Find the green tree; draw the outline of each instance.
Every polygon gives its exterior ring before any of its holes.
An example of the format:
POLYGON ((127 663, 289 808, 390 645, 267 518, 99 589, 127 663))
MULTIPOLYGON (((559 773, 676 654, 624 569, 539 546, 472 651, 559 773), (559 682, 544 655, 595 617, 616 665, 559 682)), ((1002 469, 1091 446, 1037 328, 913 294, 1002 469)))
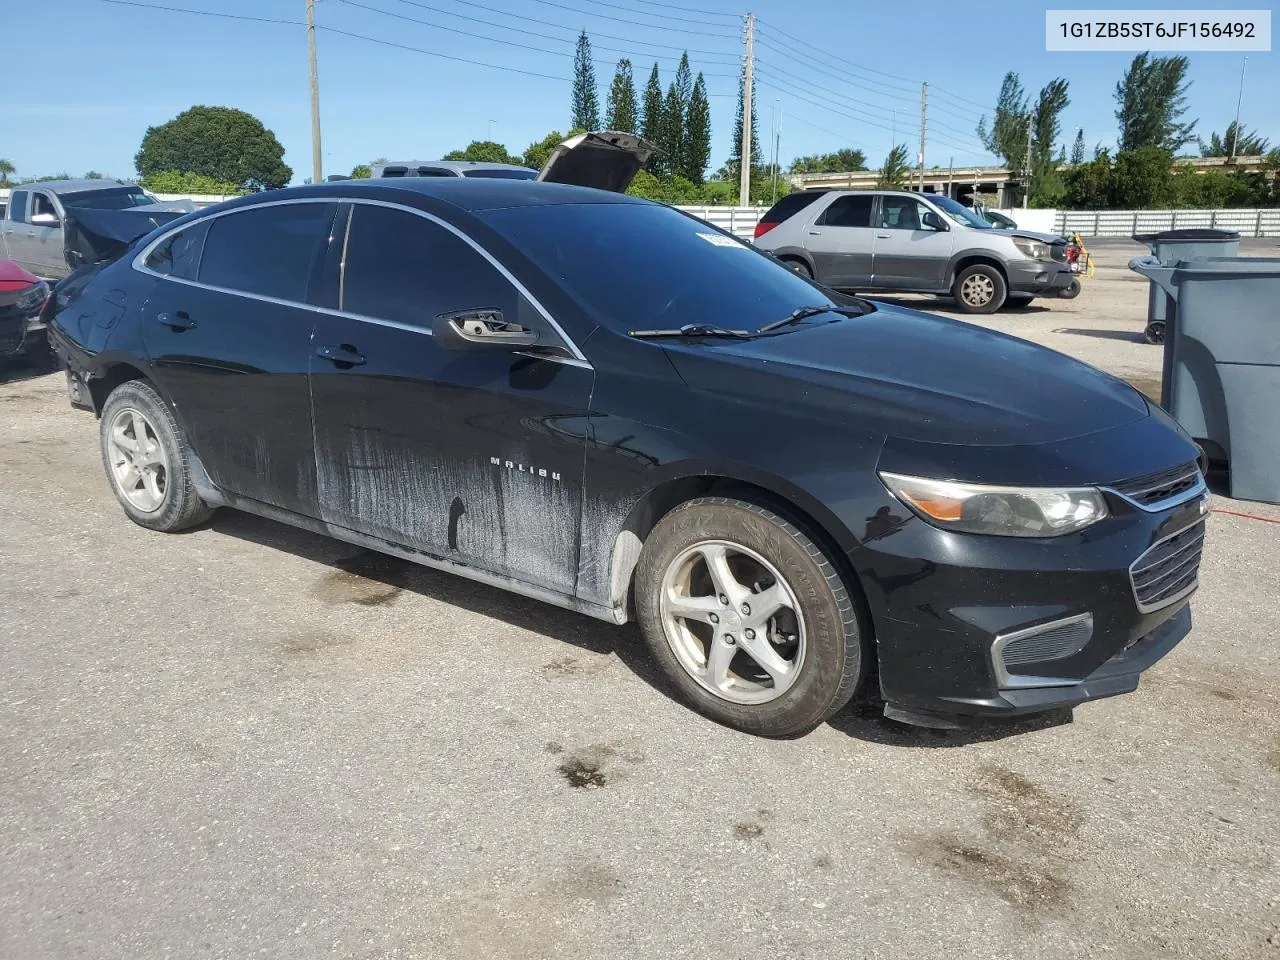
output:
MULTIPOLYGON (((726 168, 729 173, 729 178, 736 181, 740 176, 742 152, 742 133, 744 114, 744 80, 740 79, 738 86, 738 100, 732 136, 731 152, 726 168)), ((755 168, 761 164, 760 129, 757 118, 757 109, 758 99, 755 88, 755 81, 753 76, 751 95, 751 151, 749 161, 754 176, 755 168)), ((743 76, 745 79, 745 64, 743 76)))
POLYGON ((572 127, 581 127, 590 130, 599 130, 600 119, 596 80, 589 39, 584 29, 578 38, 574 64, 574 73, 572 91, 572 127))
POLYGON ((541 139, 530 144, 526 149, 521 160, 515 161, 538 171, 544 166, 553 150, 561 144, 564 140, 587 131, 576 127, 565 134, 553 130, 541 139))
POLYGON ((446 154, 443 159, 452 161, 457 160, 521 165, 522 161, 521 157, 511 155, 503 144, 492 141, 477 141, 470 142, 465 149, 452 151, 446 154))
POLYGON ((671 148, 669 159, 669 167, 672 173, 680 173, 688 167, 688 140, 689 136, 688 119, 692 96, 693 80, 687 50, 680 59, 673 83, 664 106, 664 121, 671 148))
POLYGON ((1055 145, 1060 132, 1060 114, 1070 102, 1068 94, 1068 82, 1062 78, 1055 78, 1043 87, 1038 96, 1033 117, 1031 163, 1031 178, 1027 205, 1035 207, 1055 207, 1065 196, 1065 187, 1057 168, 1061 161, 1054 156, 1055 145))
POLYGON ((10 177, 16 172, 16 168, 12 162, 6 159, 0 159, 0 185, 7 186, 10 184, 10 177))
POLYGON ((906 144, 898 144, 891 149, 880 169, 876 185, 881 188, 895 188, 904 186, 907 182, 910 174, 910 168, 908 164, 908 150, 906 144))
POLYGON ((84 173, 83 179, 93 180, 96 179, 107 179, 105 175, 97 171, 91 170, 84 173))
POLYGON ((141 183, 145 189, 158 194, 184 194, 210 196, 231 196, 246 192, 241 185, 192 173, 183 173, 179 171, 158 171, 141 177, 141 183))
POLYGON ((683 148, 684 112, 678 88, 674 81, 669 86, 664 100, 662 112, 662 121, 659 138, 656 142, 660 149, 658 172, 661 177, 670 176, 678 171, 682 158, 683 148))
MULTIPOLYGON (((643 138, 661 147, 661 140, 664 134, 663 97, 658 66, 655 62, 646 85, 643 100, 643 115, 641 119, 641 130, 643 138)), ((656 156, 650 160, 647 169, 652 173, 657 173, 661 168, 661 158, 656 156)))
POLYGON ((166 171, 196 174, 252 190, 280 188, 292 179, 292 169, 283 162, 284 149, 274 134, 256 118, 246 112, 226 107, 194 106, 165 124, 148 128, 134 161, 140 176, 166 171))
POLYGON ((1185 123, 1180 120, 1187 111, 1186 94, 1191 82, 1185 79, 1189 61, 1186 56, 1152 57, 1145 52, 1135 56, 1115 90, 1115 97, 1118 107, 1115 115, 1120 125, 1118 147, 1121 152, 1132 151, 1144 148, 1159 148, 1171 156, 1186 144, 1193 141, 1194 120, 1185 123))
POLYGON ((1027 164, 1027 144, 1030 113, 1028 99, 1017 73, 1010 71, 1004 75, 992 123, 988 128, 986 116, 981 118, 977 128, 978 138, 990 152, 1000 157, 1010 171, 1025 171, 1027 164))
POLYGON ((608 96, 606 110, 605 125, 607 129, 623 132, 636 133, 638 129, 638 106, 632 71, 632 65, 630 59, 621 59, 618 63, 608 96))
POLYGON ((1071 150, 1070 163, 1076 165, 1083 163, 1085 158, 1085 141, 1083 128, 1079 128, 1071 150))
POLYGON ((350 179, 366 179, 371 177, 372 173, 371 164, 359 164, 352 168, 350 175, 350 179))
POLYGON ((1118 152, 1112 171, 1110 197, 1112 206, 1119 209, 1155 209, 1172 207, 1175 197, 1171 155, 1157 145, 1118 152))
POLYGON ((865 154, 858 148, 843 148, 832 153, 808 155, 795 158, 788 168, 791 173, 857 172, 867 170, 865 154))
POLYGON ((1201 156, 1206 157, 1249 156, 1263 155, 1267 153, 1270 145, 1269 140, 1246 128, 1239 128, 1236 122, 1232 121, 1220 137, 1216 132, 1211 132, 1209 142, 1199 138, 1198 143, 1201 156))
POLYGON ((686 139, 681 174, 695 184, 703 184, 711 154, 711 124, 709 99, 703 75, 699 72, 693 86, 686 122, 686 139))
POLYGON ((1109 207, 1111 199, 1111 182, 1112 164, 1110 156, 1101 148, 1092 161, 1078 164, 1065 174, 1065 204, 1072 209, 1095 210, 1109 207))

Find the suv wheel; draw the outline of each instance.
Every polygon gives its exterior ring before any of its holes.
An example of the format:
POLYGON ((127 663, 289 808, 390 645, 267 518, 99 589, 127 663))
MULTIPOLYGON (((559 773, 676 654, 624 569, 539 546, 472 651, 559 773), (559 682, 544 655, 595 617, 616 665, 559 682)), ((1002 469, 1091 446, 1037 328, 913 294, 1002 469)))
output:
POLYGON ((952 286, 952 294, 962 312, 978 314, 989 314, 999 309, 1003 304, 1007 296, 1007 285, 1003 276, 997 268, 987 264, 975 264, 959 271, 952 286))
POLYGON ((214 512, 200 497, 192 485, 189 467, 190 451, 168 407, 152 387, 143 380, 130 380, 116 388, 104 403, 100 424, 100 441, 102 460, 116 497, 131 520, 146 528, 166 532, 183 530, 206 520, 214 512))
POLYGON ((741 500, 710 497, 691 500, 668 513, 647 538, 636 573, 636 607, 643 635, 655 658, 685 701, 704 715, 732 727, 760 736, 785 737, 806 732, 842 708, 854 695, 863 673, 862 640, 852 598, 828 557, 803 531, 767 509, 741 500))
POLYGON ((788 258, 783 261, 787 266, 799 275, 808 279, 813 279, 813 272, 804 261, 796 259, 788 258))

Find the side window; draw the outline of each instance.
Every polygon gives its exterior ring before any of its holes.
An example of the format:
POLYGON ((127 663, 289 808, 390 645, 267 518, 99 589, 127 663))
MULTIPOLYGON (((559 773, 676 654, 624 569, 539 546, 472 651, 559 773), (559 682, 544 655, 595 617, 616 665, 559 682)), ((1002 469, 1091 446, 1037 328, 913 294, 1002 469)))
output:
POLYGON ((163 275, 181 279, 196 280, 201 256, 210 221, 202 221, 172 235, 158 245, 145 262, 148 268, 163 275))
POLYGON ((816 225, 851 227, 871 227, 872 195, 844 195, 835 199, 819 218, 816 225))
POLYGON ((922 229, 922 218, 925 208, 915 200, 908 197, 884 196, 881 203, 881 228, 918 231, 922 229))
POLYGON ((27 204, 29 195, 27 191, 16 190, 11 193, 7 214, 7 219, 13 222, 25 222, 26 218, 27 204))
POLYGON ((50 197, 41 193, 32 193, 30 196, 30 208, 29 217, 33 217, 37 215, 43 214, 57 218, 57 213, 50 197))
POLYGON ((308 282, 315 256, 328 236, 334 209, 331 203, 311 203, 266 205, 248 208, 213 219, 210 223, 200 259, 198 277, 200 282, 227 289, 301 303, 306 302, 308 282))
POLYGON ((469 244, 437 223, 401 210, 356 203, 353 207, 347 242, 340 309, 351 313, 428 329, 435 315, 474 308, 497 308, 514 321, 520 295, 507 279, 469 244))

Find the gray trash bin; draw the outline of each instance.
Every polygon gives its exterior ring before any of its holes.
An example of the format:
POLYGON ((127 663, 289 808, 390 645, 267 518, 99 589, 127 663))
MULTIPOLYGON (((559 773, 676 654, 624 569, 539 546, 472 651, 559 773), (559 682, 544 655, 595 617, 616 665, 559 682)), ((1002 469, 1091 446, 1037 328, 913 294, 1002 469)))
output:
POLYGON ((1213 457, 1227 460, 1230 468, 1230 495, 1238 498, 1280 503, 1280 426, 1275 418, 1280 402, 1280 258, 1213 258, 1182 260, 1169 267, 1151 257, 1132 260, 1129 266, 1158 285, 1177 307, 1171 315, 1165 344, 1162 405, 1213 457))
MULTIPOLYGON (((1146 244, 1155 258, 1165 266, 1172 266, 1180 260, 1196 258, 1221 257, 1234 257, 1238 255, 1239 232, 1207 228, 1191 228, 1165 231, 1153 234, 1136 235, 1131 239, 1146 244)), ((1147 326, 1144 332, 1148 341, 1152 343, 1162 342, 1168 312, 1166 295, 1159 285, 1151 283, 1149 293, 1147 326)))

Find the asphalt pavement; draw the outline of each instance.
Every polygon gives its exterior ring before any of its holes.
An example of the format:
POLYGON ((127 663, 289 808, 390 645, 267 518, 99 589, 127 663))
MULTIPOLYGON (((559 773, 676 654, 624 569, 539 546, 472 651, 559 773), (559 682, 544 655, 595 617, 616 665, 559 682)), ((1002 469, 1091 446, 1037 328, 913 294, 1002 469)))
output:
MULTIPOLYGON (((537 958, 1280 958, 1280 507, 1215 499, 1210 526, 1192 634, 1130 694, 1037 722, 952 734, 906 729, 854 708, 801 740, 766 742, 713 725, 674 702, 635 633, 229 510, 186 535, 153 534, 128 522, 111 495, 98 458, 96 421, 67 407, 58 375, 24 378, 9 371, 0 391, 0 958, 18 960, 290 957, 537 958)), ((1077 298, 983 319, 1135 378, 1158 376, 1158 350, 1139 341, 1145 286, 1107 261, 1077 298)))

